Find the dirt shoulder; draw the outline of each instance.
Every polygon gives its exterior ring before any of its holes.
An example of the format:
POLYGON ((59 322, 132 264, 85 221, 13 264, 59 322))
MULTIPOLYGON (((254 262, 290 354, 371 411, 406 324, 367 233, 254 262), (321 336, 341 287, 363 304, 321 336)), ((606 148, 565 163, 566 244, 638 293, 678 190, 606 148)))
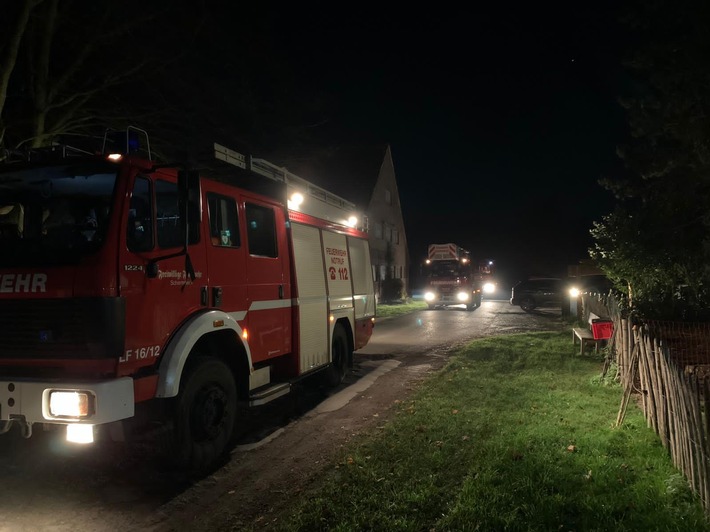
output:
MULTIPOLYGON (((447 351, 441 353, 431 352, 419 355, 410 355, 396 367, 376 378, 371 386, 355 395, 341 407, 331 411, 321 405, 302 417, 292 422, 266 443, 252 450, 235 450, 229 463, 215 474, 199 482, 164 506, 146 523, 146 527, 155 531, 237 529, 250 525, 266 528, 318 482, 319 475, 333 467, 343 447, 353 439, 370 433, 385 424, 392 414, 395 401, 405 401, 429 373, 441 368, 447 360, 447 351)), ((383 360, 361 360, 359 369, 371 370, 380 366, 383 360)), ((345 387, 339 394, 353 394, 345 387)))

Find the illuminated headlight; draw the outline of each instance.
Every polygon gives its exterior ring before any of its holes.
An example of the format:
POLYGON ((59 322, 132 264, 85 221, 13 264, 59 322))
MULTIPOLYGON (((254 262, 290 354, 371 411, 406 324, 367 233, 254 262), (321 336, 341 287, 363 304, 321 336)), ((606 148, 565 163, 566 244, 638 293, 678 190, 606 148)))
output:
POLYGON ((488 294, 495 292, 495 285, 496 284, 488 282, 490 283, 486 283, 483 285, 483 289, 484 293, 490 293, 488 294))
POLYGON ((574 298, 576 298, 580 295, 580 291, 578 288, 574 287, 573 287, 569 289, 569 295, 574 298))
POLYGON ((436 299, 436 295, 432 292, 426 292, 424 295, 425 302, 426 301, 433 301, 436 299))
POLYGON ((457 294, 457 298, 458 300, 463 302, 468 301, 469 297, 469 294, 466 292, 458 292, 457 294))
POLYGON ((69 424, 67 427, 66 440, 73 443, 86 444, 93 443, 94 439, 93 430, 93 425, 87 424, 69 424))
POLYGON ((87 392, 75 391, 51 391, 49 397, 49 414, 54 417, 79 418, 86 417, 94 413, 94 395, 87 392))

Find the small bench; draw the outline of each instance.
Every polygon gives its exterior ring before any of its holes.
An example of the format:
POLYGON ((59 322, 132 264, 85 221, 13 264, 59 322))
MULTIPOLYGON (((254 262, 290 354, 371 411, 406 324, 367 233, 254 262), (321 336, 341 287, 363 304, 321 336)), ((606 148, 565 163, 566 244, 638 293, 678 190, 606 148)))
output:
POLYGON ((598 352, 600 342, 606 341, 608 337, 606 338, 594 338, 594 335, 591 329, 594 323, 600 320, 600 317, 593 313, 590 313, 588 319, 589 329, 578 327, 573 327, 572 331, 573 333, 573 344, 576 344, 578 338, 580 342, 580 355, 584 354, 586 343, 593 342, 595 346, 595 352, 598 352))
POLYGON ((595 352, 598 352, 599 343, 603 340, 598 340, 594 338, 592 333, 589 329, 577 327, 572 328, 573 336, 573 344, 576 344, 577 337, 580 342, 580 355, 583 355, 586 343, 591 342, 595 343, 595 352))

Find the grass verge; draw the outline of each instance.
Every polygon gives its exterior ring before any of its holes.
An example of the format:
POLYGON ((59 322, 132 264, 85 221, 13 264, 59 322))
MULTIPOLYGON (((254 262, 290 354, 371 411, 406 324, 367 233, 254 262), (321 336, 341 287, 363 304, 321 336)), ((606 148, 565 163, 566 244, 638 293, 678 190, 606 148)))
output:
POLYGON ((427 302, 421 301, 411 301, 406 303, 396 304, 378 304, 377 306, 376 317, 379 319, 392 317, 410 313, 414 311, 423 310, 428 308, 427 302))
POLYGON ((396 404, 394 420, 344 450, 340 460, 292 512, 268 524, 261 520, 259 529, 352 531, 359 530, 541 530, 630 530, 709 530, 702 508, 638 409, 630 408, 622 427, 612 428, 620 402, 621 388, 601 385, 598 376, 601 365, 598 358, 578 357, 566 331, 503 336, 475 341, 453 356, 447 367, 425 383, 412 398, 396 404))

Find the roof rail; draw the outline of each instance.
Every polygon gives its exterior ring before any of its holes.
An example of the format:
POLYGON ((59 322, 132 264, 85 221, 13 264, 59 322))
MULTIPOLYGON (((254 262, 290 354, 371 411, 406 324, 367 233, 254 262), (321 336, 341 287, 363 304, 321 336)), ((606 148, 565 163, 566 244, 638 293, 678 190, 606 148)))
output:
POLYGON ((293 205, 289 200, 289 208, 314 216, 344 225, 355 226, 363 230, 367 229, 367 221, 363 213, 359 212, 355 204, 312 183, 283 168, 263 159, 252 158, 218 144, 214 142, 215 158, 243 169, 250 170, 255 173, 272 180, 286 185, 289 197, 295 192, 311 198, 300 206, 293 205), (352 217, 358 220, 353 225, 352 217))

